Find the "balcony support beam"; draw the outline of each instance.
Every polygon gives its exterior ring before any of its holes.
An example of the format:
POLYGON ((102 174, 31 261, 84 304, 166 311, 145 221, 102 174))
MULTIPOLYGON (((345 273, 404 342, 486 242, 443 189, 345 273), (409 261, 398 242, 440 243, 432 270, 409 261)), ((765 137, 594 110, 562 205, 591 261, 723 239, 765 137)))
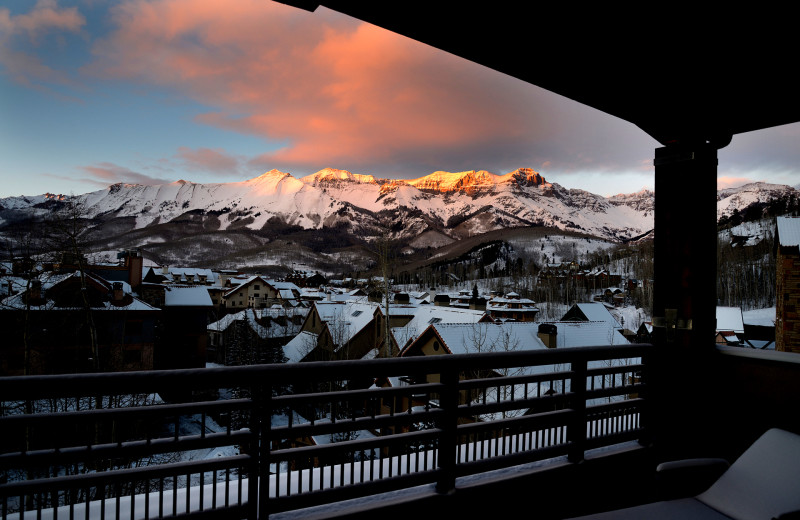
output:
POLYGON ((653 311, 654 343, 674 348, 712 349, 715 328, 716 298, 717 187, 716 183, 717 165, 717 146, 711 143, 698 142, 688 145, 674 145, 655 149, 655 190, 657 195, 655 217, 655 278, 653 311))
POLYGON ((716 327, 716 251, 717 236, 716 199, 717 146, 703 141, 690 144, 677 144, 655 149, 655 187, 656 193, 654 259, 653 342, 656 347, 653 363, 648 366, 648 375, 651 379, 653 391, 648 394, 652 412, 649 418, 648 431, 653 432, 652 442, 665 457, 682 456, 697 446, 696 430, 702 430, 708 418, 702 406, 697 406, 698 384, 707 384, 714 365, 710 362, 714 351, 714 334, 716 327), (693 424, 688 430, 680 425, 693 424))

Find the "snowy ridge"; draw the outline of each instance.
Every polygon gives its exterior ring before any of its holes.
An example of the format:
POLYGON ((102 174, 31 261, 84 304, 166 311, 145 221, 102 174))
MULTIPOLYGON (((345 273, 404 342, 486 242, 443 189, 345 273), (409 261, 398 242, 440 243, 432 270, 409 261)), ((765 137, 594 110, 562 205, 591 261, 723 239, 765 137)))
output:
MULTIPOLYGON (((206 230, 248 229, 259 230, 277 224, 313 229, 333 226, 365 237, 386 234, 386 215, 390 215, 392 238, 413 238, 429 231, 454 240, 511 227, 546 226, 581 232, 612 241, 624 240, 645 234, 653 228, 654 193, 646 189, 633 193, 604 197, 577 189, 568 189, 546 180, 540 173, 524 167, 501 175, 482 170, 455 172, 438 171, 412 180, 392 180, 327 167, 316 173, 299 178, 275 169, 244 182, 199 184, 183 180, 161 185, 113 184, 106 189, 76 196, 86 209, 88 217, 107 222, 117 218, 132 219, 134 230, 181 219, 202 218, 206 230), (376 214, 385 216, 381 224, 376 214)), ((790 186, 762 183, 752 183, 741 187, 718 190, 718 218, 725 218, 749 208, 762 208, 777 201, 789 207, 789 201, 797 206, 798 191, 790 186)), ((49 194, 0 199, 0 223, 28 216, 46 214, 66 197, 49 194)))
MULTIPOLYGON (((652 228, 653 193, 648 191, 608 199, 580 190, 568 190, 557 184, 547 182, 541 174, 529 168, 521 168, 499 176, 486 170, 455 172, 438 171, 412 180, 389 180, 332 168, 326 168, 314 174, 298 178, 275 169, 244 182, 199 184, 183 180, 161 185, 113 184, 106 189, 78 196, 91 218, 107 221, 117 218, 134 218, 136 230, 190 216, 204 216, 213 230, 225 230, 232 227, 258 230, 277 223, 311 229, 344 225, 350 231, 374 236, 381 234, 375 214, 391 211, 395 238, 415 237, 426 231, 435 231, 456 239, 510 227, 537 225, 580 231, 612 240, 618 240, 641 234, 652 228)), ((44 196, 36 197, 18 197, 0 200, 0 210, 30 211, 44 206, 44 196)))
POLYGON ((735 210, 741 211, 746 208, 754 204, 765 204, 782 198, 798 196, 798 190, 789 186, 759 182, 744 185, 740 187, 723 189, 718 191, 718 195, 717 216, 718 220, 724 217, 731 216, 735 210))

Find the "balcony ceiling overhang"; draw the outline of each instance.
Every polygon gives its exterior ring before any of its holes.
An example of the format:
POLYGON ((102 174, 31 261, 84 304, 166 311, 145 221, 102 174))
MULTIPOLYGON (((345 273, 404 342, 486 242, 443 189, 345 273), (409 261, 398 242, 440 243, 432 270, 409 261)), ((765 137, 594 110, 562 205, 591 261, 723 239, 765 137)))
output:
POLYGON ((700 141, 725 146, 732 135, 800 121, 795 72, 798 45, 790 40, 796 29, 788 25, 792 17, 776 10, 764 15, 752 6, 738 10, 710 11, 708 6, 681 7, 677 5, 633 6, 624 12, 564 2, 562 8, 549 4, 504 1, 468 3, 418 1, 281 0, 285 3, 313 11, 320 5, 392 31, 517 78, 635 124, 663 145, 700 141))

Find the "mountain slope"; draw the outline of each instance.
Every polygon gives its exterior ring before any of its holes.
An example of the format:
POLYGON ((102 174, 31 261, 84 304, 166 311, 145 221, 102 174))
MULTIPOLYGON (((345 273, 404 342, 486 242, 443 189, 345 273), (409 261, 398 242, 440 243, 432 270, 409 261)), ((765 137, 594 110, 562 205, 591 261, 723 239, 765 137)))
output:
MULTIPOLYGON (((124 218, 132 220, 134 230, 171 222, 186 214, 212 216, 217 229, 244 228, 258 230, 277 224, 313 229, 337 226, 364 237, 390 234, 393 238, 408 239, 430 230, 457 239, 503 228, 536 225, 579 231, 613 240, 623 239, 643 233, 652 228, 653 193, 648 191, 609 199, 580 190, 569 190, 547 181, 537 172, 525 167, 500 176, 486 171, 446 172, 440 171, 412 180, 386 180, 335 169, 327 169, 298 179, 288 173, 272 170, 256 178, 236 183, 199 184, 183 181, 162 185, 115 184, 106 189, 78 196, 90 218, 102 221, 124 218)), ((18 211, 37 208, 41 197, 0 199, 1 208, 18 211)))

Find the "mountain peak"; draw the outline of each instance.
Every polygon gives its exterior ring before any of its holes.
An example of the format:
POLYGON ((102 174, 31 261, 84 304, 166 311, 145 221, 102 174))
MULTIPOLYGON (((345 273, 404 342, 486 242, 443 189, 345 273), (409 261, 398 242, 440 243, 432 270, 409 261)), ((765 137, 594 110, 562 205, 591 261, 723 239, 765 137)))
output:
POLYGON ((456 172, 437 171, 426 176, 416 179, 408 181, 409 184, 421 190, 428 190, 444 192, 471 189, 478 187, 490 187, 496 183, 496 175, 484 170, 477 171, 473 170, 456 172))
POLYGON ((517 168, 517 169, 499 178, 499 182, 514 182, 522 186, 534 186, 547 185, 549 184, 541 174, 530 168, 517 168))
POLYGON ((281 178, 292 175, 274 168, 270 170, 251 180, 263 179, 277 177, 281 177, 281 178))
POLYGON ((359 183, 368 183, 372 184, 376 182, 372 175, 354 174, 346 170, 342 170, 333 168, 325 168, 315 173, 299 179, 305 183, 315 185, 319 183, 324 183, 344 181, 349 181, 359 183))

